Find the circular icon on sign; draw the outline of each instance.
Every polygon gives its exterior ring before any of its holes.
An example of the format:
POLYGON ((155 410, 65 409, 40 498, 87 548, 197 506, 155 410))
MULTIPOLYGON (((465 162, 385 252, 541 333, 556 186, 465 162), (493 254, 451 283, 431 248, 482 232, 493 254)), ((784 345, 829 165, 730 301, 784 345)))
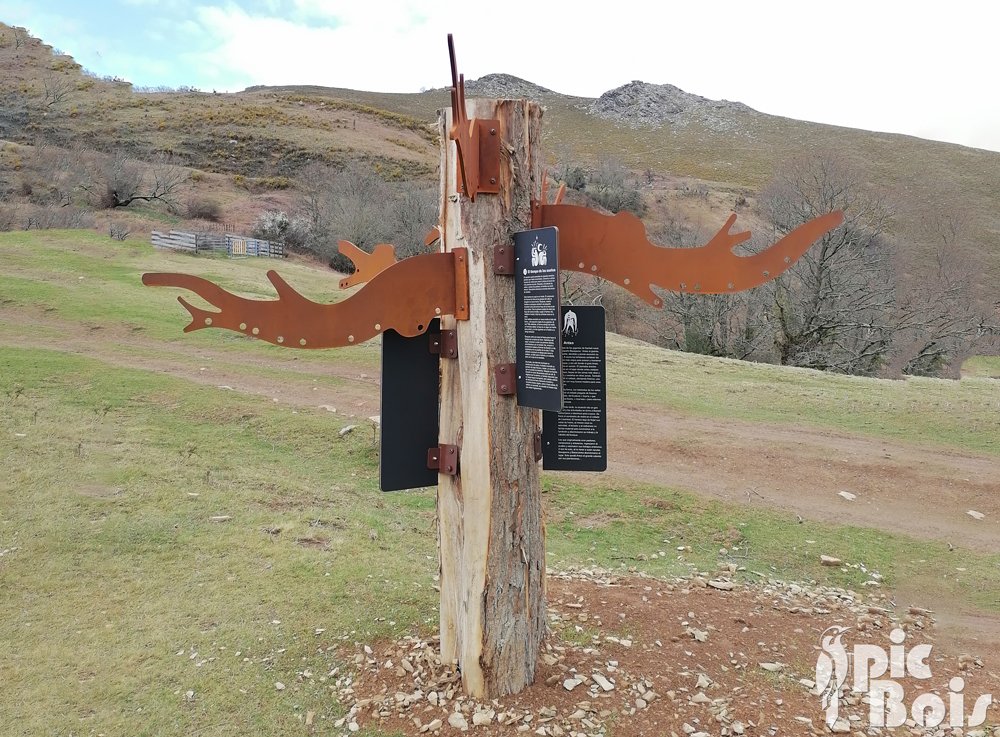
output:
POLYGON ((523 270, 523 274, 526 275, 527 275, 528 271, 526 268, 524 269, 523 270))

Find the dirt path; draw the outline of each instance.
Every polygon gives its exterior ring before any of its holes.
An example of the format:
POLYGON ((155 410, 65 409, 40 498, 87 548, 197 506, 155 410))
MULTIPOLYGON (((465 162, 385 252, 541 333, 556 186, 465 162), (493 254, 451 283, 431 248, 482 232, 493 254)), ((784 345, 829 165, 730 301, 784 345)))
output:
POLYGON ((710 497, 777 508, 817 521, 879 528, 923 539, 934 539, 985 552, 1000 552, 1000 458, 837 433, 813 427, 699 418, 669 414, 650 406, 613 404, 609 409, 610 472, 621 477, 690 490, 710 497), (979 521, 966 513, 972 509, 986 516, 979 521), (852 502, 839 495, 842 490, 857 496, 852 502))
MULTIPOLYGON (((780 509, 815 521, 871 527, 985 552, 1000 553, 1000 456, 990 456, 840 433, 807 426, 701 418, 669 413, 657 405, 623 404, 612 399, 609 408, 609 474, 625 479, 673 487, 713 498, 780 509), (970 509, 986 515, 981 521, 967 514, 970 509), (850 502, 838 494, 844 490, 857 497, 850 502)), ((67 330, 56 338, 33 338, 30 345, 68 351, 121 365, 169 374, 207 385, 263 396, 299 407, 334 408, 344 419, 379 415, 378 369, 328 361, 318 371, 315 362, 299 362, 293 350, 274 357, 210 350, 153 340, 121 329, 101 329, 85 334, 47 316, 0 309, 0 345, 24 345, 18 335, 28 323, 67 330), (253 374, 253 368, 276 370, 284 375, 282 383, 253 374), (316 383, 317 376, 343 380, 334 388, 316 383)))

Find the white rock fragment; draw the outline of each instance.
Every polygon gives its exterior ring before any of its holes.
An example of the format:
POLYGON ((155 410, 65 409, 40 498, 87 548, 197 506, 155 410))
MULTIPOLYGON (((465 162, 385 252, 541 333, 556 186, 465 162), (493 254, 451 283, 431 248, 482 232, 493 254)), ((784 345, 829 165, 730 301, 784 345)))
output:
POLYGON ((464 731, 468 730, 469 725, 464 715, 460 712, 452 712, 448 718, 449 725, 457 729, 464 731))
POLYGON ((285 690, 286 688, 285 684, 279 681, 274 683, 274 687, 275 685, 276 690, 281 691, 285 690))
POLYGON ((837 494, 848 501, 852 501, 856 500, 857 496, 851 492, 845 491, 841 491, 837 494))
POLYGON ((716 579, 708 581, 708 586, 718 590, 727 591, 733 590, 736 585, 731 581, 720 579, 716 579))
POLYGON ((593 680, 606 692, 612 691, 615 687, 613 683, 612 683, 600 673, 593 673, 592 676, 593 680))
POLYGON ((968 510, 967 513, 968 515, 977 520, 982 520, 985 518, 985 514, 974 510, 968 510))
POLYGON ((834 567, 838 567, 844 564, 841 559, 831 556, 825 555, 821 555, 820 558, 821 565, 825 566, 834 567))

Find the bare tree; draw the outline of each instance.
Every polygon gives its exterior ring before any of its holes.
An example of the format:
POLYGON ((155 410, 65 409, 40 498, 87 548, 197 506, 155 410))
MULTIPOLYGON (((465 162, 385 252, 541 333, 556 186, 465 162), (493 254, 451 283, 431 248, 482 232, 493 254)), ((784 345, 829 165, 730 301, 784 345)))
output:
POLYGON ((914 375, 945 375, 958 378, 962 361, 983 346, 990 332, 987 307, 977 298, 975 287, 981 270, 962 243, 963 224, 954 216, 946 214, 925 220, 923 230, 933 239, 934 247, 929 272, 912 281, 900 306, 899 361, 902 373, 914 375))
POLYGON ((341 171, 319 164, 311 164, 300 171, 298 179, 301 198, 296 212, 289 220, 289 233, 296 229, 296 223, 305 224, 304 247, 326 259, 334 269, 350 272, 352 264, 338 253, 337 242, 342 239, 351 241, 362 249, 370 250, 378 243, 392 243, 396 248, 397 257, 403 258, 425 251, 424 237, 438 221, 437 187, 414 182, 388 183, 364 166, 354 164, 341 171))
POLYGON ((177 205, 176 199, 187 177, 183 170, 160 161, 150 165, 120 150, 105 160, 93 180, 80 186, 91 196, 95 205, 103 209, 126 207, 137 201, 162 203, 172 210, 177 205))
POLYGON ((22 186, 31 187, 30 198, 34 204, 68 206, 73 203, 74 195, 87 180, 89 171, 93 169, 95 156, 78 147, 69 149, 40 143, 33 148, 29 162, 30 173, 34 175, 32 180, 24 179, 22 186))
POLYGON ((49 75, 43 79, 43 104, 45 108, 50 108, 64 102, 75 89, 72 79, 67 76, 61 75, 49 75))
POLYGON ((778 363, 856 374, 875 375, 888 362, 897 320, 897 288, 892 249, 885 235, 892 214, 883 197, 869 190, 860 174, 830 156, 791 164, 782 171, 760 197, 759 208, 772 224, 776 236, 784 235, 805 221, 839 208, 845 212, 845 224, 822 237, 788 272, 764 287, 769 297, 778 363))

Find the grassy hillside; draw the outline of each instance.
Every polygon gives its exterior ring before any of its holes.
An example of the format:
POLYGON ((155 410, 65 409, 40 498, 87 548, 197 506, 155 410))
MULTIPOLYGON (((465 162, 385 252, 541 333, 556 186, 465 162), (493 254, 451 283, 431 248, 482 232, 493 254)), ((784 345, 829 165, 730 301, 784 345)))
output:
MULTIPOLYGON (((351 386, 377 370, 377 345, 322 352, 288 351, 213 330, 182 336, 186 315, 170 290, 148 290, 138 283, 142 271, 172 269, 201 274, 249 296, 266 296, 263 261, 192 258, 79 231, 0 234, 0 417, 0 575, 0 639, 10 644, 0 655, 0 674, 18 685, 0 695, 0 721, 11 735, 90 733, 152 735, 293 733, 309 711, 321 726, 343 713, 330 691, 332 670, 349 666, 341 646, 407 632, 432 633, 436 625, 435 499, 431 490, 384 495, 377 491, 377 448, 365 426, 343 437, 337 432, 352 419, 351 386), (222 385, 250 375, 272 389, 271 396, 240 393, 222 385), (311 407, 277 400, 289 386, 316 391, 311 407), (336 415, 319 406, 324 400, 342 407, 336 415)), ((544 478, 550 566, 630 567, 659 576, 715 570, 722 545, 740 547, 747 573, 859 587, 876 570, 892 585, 925 586, 977 610, 1000 611, 1000 558, 866 529, 806 522, 778 512, 698 499, 682 490, 551 475, 544 478), (816 550, 834 550, 854 567, 834 569, 818 565, 816 550), (655 553, 678 546, 689 548, 680 555, 655 553)), ((907 436, 918 443, 997 453, 982 444, 982 429, 995 426, 998 396, 993 380, 880 382, 686 356, 615 338, 609 348, 612 402, 645 400, 694 415, 800 422, 805 410, 817 425, 875 436, 907 436)), ((307 295, 322 301, 338 297, 328 273, 287 262, 281 272, 307 295)))
MULTIPOLYGON (((261 87, 234 94, 206 92, 138 92, 125 82, 97 79, 35 38, 17 49, 11 41, 13 30, 0 24, 0 97, 6 101, 0 120, 0 138, 30 145, 42 140, 60 144, 83 143, 104 150, 126 145, 167 154, 175 164, 211 172, 248 177, 293 176, 305 163, 317 161, 339 166, 359 160, 391 179, 434 179, 437 164, 436 111, 449 104, 446 89, 408 94, 377 93, 311 86, 261 87), (60 86, 68 88, 58 102, 50 101, 47 91, 60 86)), ((961 225, 960 239, 981 259, 986 275, 1000 276, 1000 220, 995 205, 1000 196, 1000 154, 898 135, 877 133, 792 120, 732 107, 722 125, 691 124, 630 128, 587 113, 588 99, 546 93, 545 140, 551 160, 591 165, 609 156, 651 176, 644 186, 652 223, 679 216, 699 227, 716 228, 740 197, 753 197, 783 161, 828 153, 861 170, 866 180, 885 193, 896 213, 894 234, 903 251, 916 254, 918 264, 936 239, 927 222, 944 217, 961 225), (677 190, 706 189, 711 196, 697 202, 679 202, 677 190)), ((230 186, 224 199, 251 199, 230 186)), ((246 208, 259 210, 265 203, 248 202, 246 208)))
MULTIPOLYGON (((341 438, 339 428, 363 422, 349 417, 352 384, 377 371, 377 344, 337 351, 293 352, 213 330, 182 336, 186 315, 170 291, 142 288, 138 275, 147 270, 175 269, 208 276, 247 296, 267 296, 263 260, 232 261, 172 254, 79 231, 0 234, 0 406, 0 462, 7 469, 0 486, 0 639, 12 645, 0 653, 0 673, 19 685, 0 696, 0 721, 12 736, 81 731, 143 735, 292 733, 310 710, 322 726, 342 713, 326 674, 348 665, 339 646, 407 632, 432 633, 436 624, 434 496, 430 490, 384 495, 377 491, 377 448, 365 426, 341 438), (274 389, 269 397, 230 391, 226 386, 249 374, 274 389), (315 404, 307 407, 277 400, 288 386, 315 387, 315 404), (318 406, 325 400, 343 407, 336 415, 318 406)), ((545 478, 550 566, 634 567, 658 576, 715 570, 721 544, 742 547, 748 572, 859 587, 876 570, 890 583, 926 586, 978 610, 1000 611, 1000 559, 865 529, 808 522, 777 512, 703 500, 681 490, 552 475, 545 478), (833 569, 817 565, 816 550, 834 550, 855 567, 833 569), (656 550, 688 546, 682 555, 656 556, 656 550)), ((609 348, 612 402, 645 400, 688 414, 800 422, 804 412, 820 426, 975 451, 1000 452, 983 444, 984 428, 995 427, 998 396, 993 380, 878 382, 677 354, 615 338, 609 348)), ((281 272, 308 296, 327 301, 339 296, 326 272, 287 262, 281 272)))

